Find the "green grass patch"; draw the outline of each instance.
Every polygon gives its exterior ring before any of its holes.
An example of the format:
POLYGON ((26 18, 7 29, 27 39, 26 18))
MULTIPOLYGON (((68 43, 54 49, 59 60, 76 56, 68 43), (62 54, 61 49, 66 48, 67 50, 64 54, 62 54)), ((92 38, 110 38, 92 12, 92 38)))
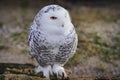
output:
POLYGON ((78 32, 78 40, 79 38, 78 43, 78 49, 75 55, 68 61, 67 65, 75 65, 81 63, 86 60, 93 56, 99 56, 100 60, 107 62, 111 62, 115 60, 119 60, 120 58, 120 53, 119 55, 120 49, 120 36, 118 35, 114 36, 113 38, 115 43, 111 43, 108 41, 102 38, 102 36, 101 36, 96 33, 90 33, 78 32))
POLYGON ((0 41, 0 50, 8 50, 9 48, 9 46, 5 44, 5 43, 2 38, 0 41))
POLYGON ((105 14, 101 14, 99 17, 100 19, 105 21, 108 22, 116 22, 119 18, 120 20, 120 14, 108 14, 110 15, 105 14))
POLYGON ((29 50, 27 49, 23 49, 22 48, 21 53, 26 54, 30 53, 29 52, 29 50))
POLYGON ((23 32, 19 32, 13 33, 11 37, 12 37, 13 41, 17 44, 18 44, 22 43, 27 44, 28 40, 28 35, 27 31, 21 31, 23 32))

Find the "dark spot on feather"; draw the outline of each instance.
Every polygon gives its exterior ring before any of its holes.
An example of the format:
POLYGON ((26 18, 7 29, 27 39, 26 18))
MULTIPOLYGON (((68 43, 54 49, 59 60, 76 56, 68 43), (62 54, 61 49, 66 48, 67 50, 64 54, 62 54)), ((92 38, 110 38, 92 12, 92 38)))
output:
POLYGON ((50 11, 48 10, 52 10, 55 11, 55 9, 59 10, 61 8, 54 6, 50 7, 48 7, 48 9, 44 11, 46 13, 50 11))

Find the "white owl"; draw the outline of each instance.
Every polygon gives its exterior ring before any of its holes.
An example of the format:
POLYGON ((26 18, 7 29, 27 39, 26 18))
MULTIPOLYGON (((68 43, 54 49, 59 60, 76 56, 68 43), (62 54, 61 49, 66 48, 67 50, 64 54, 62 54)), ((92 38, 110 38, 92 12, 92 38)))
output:
POLYGON ((58 5, 48 5, 41 9, 35 17, 33 22, 30 28, 29 35, 29 43, 30 53, 31 57, 36 59, 36 60, 39 64, 39 65, 35 70, 36 73, 41 72, 43 72, 43 75, 47 78, 49 79, 50 75, 56 76, 61 76, 66 79, 67 75, 63 67, 64 65, 68 60, 70 58, 73 56, 76 50, 77 46, 77 41, 78 41, 76 32, 70 18, 68 11, 62 7, 58 5))

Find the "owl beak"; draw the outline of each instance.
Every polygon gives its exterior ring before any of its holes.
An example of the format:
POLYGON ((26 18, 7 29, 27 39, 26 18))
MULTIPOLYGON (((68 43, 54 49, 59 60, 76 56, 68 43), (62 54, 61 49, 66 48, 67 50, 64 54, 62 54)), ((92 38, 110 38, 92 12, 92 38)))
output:
POLYGON ((64 27, 64 24, 60 25, 63 27, 64 27))
POLYGON ((64 27, 65 23, 66 22, 62 22, 62 25, 60 26, 64 27))

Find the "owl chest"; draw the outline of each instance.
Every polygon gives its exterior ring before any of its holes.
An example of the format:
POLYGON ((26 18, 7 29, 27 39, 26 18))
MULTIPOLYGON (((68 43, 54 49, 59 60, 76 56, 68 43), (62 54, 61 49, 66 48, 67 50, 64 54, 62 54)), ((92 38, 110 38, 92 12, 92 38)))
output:
POLYGON ((71 42, 71 38, 70 40, 65 37, 61 36, 52 36, 40 35, 36 35, 33 39, 34 44, 34 48, 35 46, 37 50, 38 49, 41 53, 44 53, 56 54, 61 53, 59 54, 63 53, 66 53, 71 50, 72 43, 71 42))
POLYGON ((55 37, 55 40, 53 40, 49 41, 51 40, 47 41, 48 45, 49 43, 48 48, 51 49, 52 53, 55 54, 66 54, 64 53, 69 54, 72 48, 73 42, 72 44, 72 40, 61 38, 62 39, 57 38, 57 40, 55 37))

